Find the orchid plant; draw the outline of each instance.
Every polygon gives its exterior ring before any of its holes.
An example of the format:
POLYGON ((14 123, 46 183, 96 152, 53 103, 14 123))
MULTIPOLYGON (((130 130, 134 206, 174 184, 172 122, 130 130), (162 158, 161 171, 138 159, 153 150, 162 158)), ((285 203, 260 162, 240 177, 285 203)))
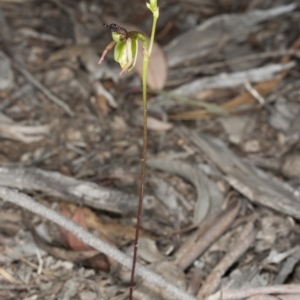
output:
POLYGON ((131 273, 131 277, 129 299, 132 300, 135 269, 137 257, 139 233, 141 224, 141 217, 144 192, 146 164, 147 148, 147 77, 149 61, 153 46, 157 20, 159 16, 159 8, 157 5, 157 0, 149 0, 151 1, 146 3, 147 8, 152 12, 153 18, 151 34, 149 46, 145 35, 138 31, 128 31, 116 24, 104 25, 104 26, 111 31, 113 40, 105 49, 99 61, 99 65, 103 61, 108 51, 109 51, 114 47, 114 60, 119 63, 121 67, 120 75, 121 75, 132 70, 135 65, 138 52, 138 41, 142 42, 143 46, 143 64, 142 79, 143 101, 143 146, 141 166, 141 172, 138 209, 137 216, 136 231, 134 245, 133 259, 131 273))
POLYGON ((104 26, 112 32, 112 36, 113 40, 105 49, 100 59, 99 64, 103 61, 106 54, 115 46, 114 53, 114 57, 115 61, 119 63, 121 67, 120 75, 127 72, 131 71, 135 65, 138 52, 138 40, 142 41, 144 45, 143 45, 145 50, 147 46, 147 41, 145 37, 142 33, 135 31, 127 32, 126 28, 123 28, 116 24, 109 24, 111 25, 104 24, 104 26))

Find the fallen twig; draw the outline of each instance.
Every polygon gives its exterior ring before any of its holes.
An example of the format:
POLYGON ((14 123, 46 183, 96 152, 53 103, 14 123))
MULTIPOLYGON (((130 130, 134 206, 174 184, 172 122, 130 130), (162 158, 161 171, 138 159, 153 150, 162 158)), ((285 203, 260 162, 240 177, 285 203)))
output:
MULTIPOLYGON (((209 70, 214 70, 218 68, 223 68, 229 65, 235 64, 262 59, 277 58, 277 57, 286 56, 294 56, 298 58, 300 55, 300 51, 292 48, 293 49, 285 49, 281 50, 269 51, 261 53, 257 53, 236 57, 222 61, 215 62, 207 64, 203 64, 194 66, 183 67, 180 70, 183 75, 184 76, 193 75, 209 70)), ((173 72, 178 72, 178 70, 174 69, 173 72)), ((171 69, 170 74, 172 71, 171 69)))
POLYGON ((216 293, 208 297, 206 300, 238 300, 247 298, 255 295, 259 295, 263 294, 268 295, 277 295, 286 294, 291 295, 300 293, 300 285, 293 284, 287 285, 268 286, 264 287, 249 288, 240 290, 223 290, 216 293))
POLYGON ((239 211, 240 205, 240 201, 234 201, 230 207, 220 213, 216 216, 208 220, 186 241, 180 248, 177 252, 175 262, 180 268, 184 270, 192 264, 196 258, 203 254, 205 250, 223 234, 229 227, 235 219, 239 211))
POLYGON ((232 264, 238 260, 247 250, 253 243, 255 238, 255 233, 253 223, 248 223, 245 227, 231 248, 228 252, 214 269, 213 269, 208 277, 199 291, 197 297, 202 298, 208 296, 213 292, 214 292, 219 285, 222 277, 232 264))
MULTIPOLYGON (((70 220, 64 217, 58 213, 35 201, 30 197, 17 191, 9 189, 4 187, 0 187, 0 197, 4 200, 15 204, 41 216, 61 226, 70 232, 86 244, 100 251, 118 262, 127 268, 131 268, 132 263, 132 259, 128 256, 114 247, 101 240, 85 230, 77 224, 70 220)), ((188 294, 174 285, 170 283, 161 276, 149 270, 145 267, 137 263, 136 268, 136 273, 148 282, 164 289, 173 296, 173 299, 184 300, 199 300, 196 298, 188 294)))
MULTIPOLYGON (((102 187, 94 183, 76 179, 62 174, 58 172, 47 171, 34 168, 10 168, 0 167, 0 185, 11 188, 30 191, 39 191, 51 196, 63 198, 65 200, 74 203, 80 203, 90 207, 123 215, 131 215, 136 212, 137 205, 135 200, 137 199, 136 195, 123 192, 113 189, 102 187)), ((154 208, 149 205, 144 208, 149 209, 154 208)), ((154 200, 148 203, 155 205, 155 200, 154 200)), ((152 197, 147 195, 144 197, 152 197)))
POLYGON ((31 126, 27 126, 15 123, 4 123, 0 122, 0 135, 1 137, 19 141, 25 143, 31 143, 40 141, 44 139, 45 135, 49 133, 51 126, 49 125, 31 126))
POLYGON ((250 163, 243 160, 236 155, 226 146, 224 142, 217 138, 203 134, 198 134, 194 131, 182 127, 180 130, 182 136, 189 139, 193 143, 205 154, 209 161, 219 168, 225 175, 225 180, 235 189, 245 196, 251 201, 275 210, 280 213, 283 213, 300 220, 300 209, 299 198, 292 187, 278 178, 255 167, 250 163))
POLYGON ((28 81, 38 89, 53 102, 62 108, 69 116, 73 117, 75 114, 71 109, 69 106, 56 96, 49 90, 31 75, 29 71, 28 71, 17 63, 13 62, 13 66, 21 73, 25 76, 28 81))
POLYGON ((198 93, 206 89, 221 88, 230 88, 237 87, 244 84, 246 82, 256 83, 267 80, 272 79, 276 77, 276 73, 283 71, 292 69, 296 64, 292 61, 285 64, 272 64, 258 68, 254 68, 249 70, 231 73, 222 73, 214 76, 197 79, 189 83, 185 84, 174 90, 171 92, 180 95, 193 95, 198 93))

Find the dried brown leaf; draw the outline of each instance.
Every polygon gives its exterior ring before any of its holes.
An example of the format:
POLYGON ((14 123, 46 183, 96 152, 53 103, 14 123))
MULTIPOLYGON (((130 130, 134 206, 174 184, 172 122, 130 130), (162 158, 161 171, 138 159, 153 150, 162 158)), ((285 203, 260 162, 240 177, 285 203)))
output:
MULTIPOLYGON (((87 251, 92 249, 91 247, 85 244, 72 234, 68 232, 66 237, 70 248, 71 249, 75 251, 87 251)), ((73 221, 78 224, 85 229, 87 229, 87 227, 84 216, 83 209, 82 207, 78 207, 75 212, 72 218, 73 221)))
MULTIPOLYGON (((195 119, 204 119, 211 118, 215 116, 204 109, 193 109, 195 110, 181 112, 170 116, 169 115, 170 119, 192 120, 195 119)), ((257 101, 249 92, 245 92, 237 96, 232 99, 225 102, 222 106, 223 108, 228 110, 237 108, 245 104, 249 104, 253 103, 257 101)), ((252 87, 262 96, 269 94, 278 85, 281 80, 279 79, 272 79, 257 84, 252 87)))
MULTIPOLYGON (((85 207, 83 208, 84 216, 87 227, 97 232, 97 236, 108 243, 113 244, 112 241, 117 244, 122 244, 134 240, 135 228, 121 224, 106 221, 102 221, 90 208, 85 207)), ((150 234, 141 229, 140 236, 142 237, 151 238, 155 238, 150 234)), ((71 204, 68 205, 70 211, 73 213, 76 211, 76 206, 71 204)))

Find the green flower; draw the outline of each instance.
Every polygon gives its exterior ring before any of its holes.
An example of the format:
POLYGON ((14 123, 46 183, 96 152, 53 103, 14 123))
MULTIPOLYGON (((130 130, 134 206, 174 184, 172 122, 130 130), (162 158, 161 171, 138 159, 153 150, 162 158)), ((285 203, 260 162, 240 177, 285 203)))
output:
POLYGON ((104 24, 105 27, 109 29, 112 33, 113 40, 105 49, 99 61, 99 65, 103 61, 106 54, 110 50, 115 46, 114 53, 114 57, 115 61, 119 63, 122 69, 120 75, 124 73, 128 72, 133 69, 134 65, 135 65, 138 52, 138 43, 139 33, 135 32, 128 32, 123 28, 116 24, 112 24, 108 25, 104 24))

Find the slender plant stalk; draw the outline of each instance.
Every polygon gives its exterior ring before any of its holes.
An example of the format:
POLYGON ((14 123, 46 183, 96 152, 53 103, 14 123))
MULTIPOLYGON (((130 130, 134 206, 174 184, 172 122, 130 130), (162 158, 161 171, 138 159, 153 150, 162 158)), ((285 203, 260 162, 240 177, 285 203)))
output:
POLYGON ((143 144, 141 164, 140 186, 139 193, 139 200, 137 214, 137 218, 135 236, 134 245, 133 258, 131 272, 130 287, 129 296, 129 300, 132 300, 133 295, 134 279, 138 248, 139 234, 141 223, 142 208, 144 195, 144 191, 146 170, 147 148, 147 101, 147 79, 148 67, 151 53, 154 41, 156 26, 158 15, 153 14, 153 19, 151 35, 149 47, 147 50, 147 40, 143 41, 143 64, 142 79, 143 101, 143 144))
POLYGON ((137 45, 138 40, 143 43, 143 69, 142 73, 143 105, 143 146, 141 164, 139 198, 134 246, 131 274, 129 299, 132 300, 134 282, 134 278, 137 258, 139 234, 141 224, 142 204, 143 204, 145 180, 147 148, 147 76, 150 57, 153 48, 156 26, 157 21, 159 14, 159 8, 157 5, 157 0, 149 0, 146 5, 153 15, 153 20, 149 48, 147 46, 147 39, 144 34, 138 31, 130 31, 130 32, 116 24, 103 25, 111 31, 113 40, 105 49, 99 61, 99 65, 102 62, 107 52, 115 46, 114 58, 120 65, 122 69, 120 75, 129 71, 133 68, 136 60, 138 50, 137 45))

